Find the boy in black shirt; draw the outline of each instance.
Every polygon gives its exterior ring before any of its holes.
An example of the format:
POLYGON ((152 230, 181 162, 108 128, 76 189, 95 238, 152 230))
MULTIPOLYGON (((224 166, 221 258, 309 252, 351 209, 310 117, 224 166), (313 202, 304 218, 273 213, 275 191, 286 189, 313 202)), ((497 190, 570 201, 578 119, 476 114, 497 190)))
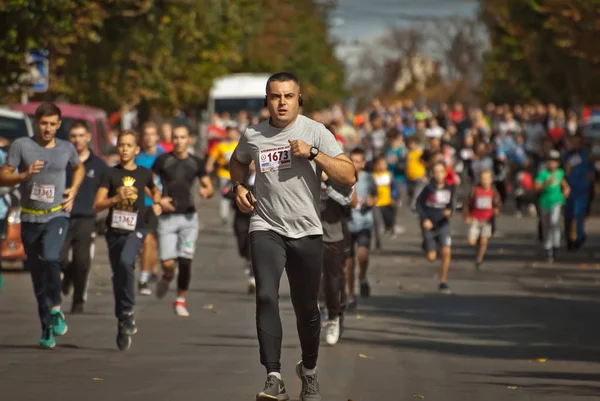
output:
POLYGON ((451 245, 450 226, 449 219, 454 212, 456 200, 454 189, 445 182, 447 172, 444 162, 437 162, 432 166, 433 177, 432 181, 426 186, 417 198, 416 207, 423 231, 423 246, 427 259, 432 262, 437 259, 437 250, 440 250, 442 262, 441 269, 439 291, 445 294, 452 293, 446 283, 451 256, 451 245))
POLYGON ((106 209, 110 209, 107 219, 107 231, 105 237, 107 242, 111 267, 113 274, 112 278, 115 301, 115 314, 118 320, 117 346, 122 351, 127 350, 131 344, 131 336, 137 332, 134 318, 133 309, 135 302, 135 282, 134 267, 137 254, 143 243, 144 236, 149 227, 148 222, 149 213, 160 215, 162 211, 160 204, 161 195, 154 183, 152 172, 148 169, 135 165, 134 158, 140 151, 137 135, 132 131, 125 131, 118 135, 117 149, 121 161, 118 165, 107 170, 101 180, 94 205, 94 211, 99 212, 106 209), (151 210, 144 206, 144 196, 146 190, 150 191, 154 203, 151 210))

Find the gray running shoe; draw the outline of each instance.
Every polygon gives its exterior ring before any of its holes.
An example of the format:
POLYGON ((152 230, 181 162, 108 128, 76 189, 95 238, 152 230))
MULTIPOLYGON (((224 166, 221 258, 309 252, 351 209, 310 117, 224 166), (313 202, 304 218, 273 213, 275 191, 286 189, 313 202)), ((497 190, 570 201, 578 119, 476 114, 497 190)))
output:
POLYGON ((264 388, 256 397, 256 401, 288 401, 289 397, 286 391, 284 382, 273 375, 268 375, 265 384, 264 388))
POLYGON ((322 399, 320 394, 320 390, 318 380, 316 374, 312 375, 306 375, 303 373, 302 362, 301 360, 296 366, 296 372, 298 376, 302 382, 302 389, 300 394, 299 401, 321 401, 322 399))

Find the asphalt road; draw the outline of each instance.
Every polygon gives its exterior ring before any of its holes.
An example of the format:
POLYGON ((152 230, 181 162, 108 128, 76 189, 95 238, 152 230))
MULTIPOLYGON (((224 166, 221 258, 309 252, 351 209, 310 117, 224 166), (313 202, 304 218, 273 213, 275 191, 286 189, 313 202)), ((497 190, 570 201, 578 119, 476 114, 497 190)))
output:
MULTIPOLYGON (((347 316, 345 336, 336 347, 322 346, 318 369, 324 401, 368 401, 424 399, 441 401, 568 400, 600 400, 600 351, 599 336, 600 266, 591 250, 600 243, 600 225, 597 219, 589 224, 597 228, 584 253, 563 256, 553 267, 536 261, 535 220, 503 216, 499 222, 500 237, 494 239, 484 271, 477 273, 472 266, 473 251, 464 246, 466 226, 455 221, 455 253, 449 283, 456 295, 444 296, 437 294, 437 265, 427 264, 422 256, 416 223, 412 217, 402 218, 407 232, 396 239, 386 239, 384 250, 373 257, 371 275, 373 297, 361 301, 358 311, 347 316)), ((163 302, 151 297, 138 297, 136 313, 139 330, 128 353, 118 352, 115 343, 116 326, 104 240, 99 239, 85 315, 67 316, 69 331, 51 352, 37 348, 40 331, 29 276, 21 273, 6 273, 5 288, 0 294, 0 401, 57 400, 126 401, 200 400, 251 401, 264 383, 264 369, 259 365, 252 296, 245 295, 245 280, 230 231, 217 221, 215 200, 202 207, 204 230, 199 237, 192 287, 188 302, 192 315, 189 319, 176 318, 172 311, 173 292, 163 302)), ((287 284, 284 277, 281 299, 281 310, 284 326, 283 377, 294 400, 301 386, 293 371, 300 354, 287 284)))

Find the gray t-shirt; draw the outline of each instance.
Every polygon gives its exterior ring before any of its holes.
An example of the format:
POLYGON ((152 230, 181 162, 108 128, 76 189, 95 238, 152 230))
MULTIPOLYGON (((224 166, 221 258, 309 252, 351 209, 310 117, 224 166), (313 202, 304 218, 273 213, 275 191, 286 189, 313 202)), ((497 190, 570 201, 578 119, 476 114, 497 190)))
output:
POLYGON ((330 157, 336 157, 343 153, 335 137, 321 124, 300 114, 293 124, 283 129, 272 127, 267 120, 255 126, 248 127, 242 136, 236 149, 236 158, 244 163, 255 162, 256 169, 255 194, 257 201, 251 220, 249 231, 272 231, 281 235, 294 239, 312 235, 322 235, 322 228, 320 214, 321 171, 314 161, 292 156, 288 140, 302 140, 330 157))
POLYGON ((373 175, 365 171, 361 171, 355 186, 355 190, 357 194, 358 204, 351 212, 351 218, 349 222, 349 231, 352 233, 358 233, 363 230, 372 230, 374 225, 373 208, 366 205, 365 203, 367 196, 377 196, 377 186, 373 175))
MULTIPOLYGON (((62 204, 66 183, 66 168, 72 168, 80 163, 79 157, 73 145, 67 141, 57 139, 54 148, 44 148, 37 143, 34 138, 24 137, 16 140, 10 146, 6 165, 16 168, 19 173, 25 171, 37 160, 41 160, 46 163, 41 171, 19 185, 22 208, 37 210, 50 210, 62 204)), ((21 218, 22 222, 39 223, 44 223, 55 217, 70 215, 61 209, 47 214, 30 214, 23 211, 21 218)))

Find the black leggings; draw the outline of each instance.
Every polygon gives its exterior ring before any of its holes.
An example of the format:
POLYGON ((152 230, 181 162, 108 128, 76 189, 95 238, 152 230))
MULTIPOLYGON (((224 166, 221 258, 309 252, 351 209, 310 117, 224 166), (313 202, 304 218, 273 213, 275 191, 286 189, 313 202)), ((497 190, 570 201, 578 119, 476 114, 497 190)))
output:
POLYGON ((328 313, 328 319, 332 320, 338 317, 341 317, 345 309, 346 304, 345 279, 345 263, 347 255, 346 244, 347 241, 343 240, 339 242, 324 243, 323 285, 326 306, 328 313))
POLYGON ((305 368, 314 370, 317 362, 320 338, 320 315, 318 307, 318 300, 323 260, 323 241, 320 235, 292 239, 270 231, 259 231, 250 233, 251 252, 253 269, 256 282, 256 320, 261 362, 268 372, 280 372, 281 364, 282 328, 278 305, 280 280, 284 267, 287 273, 292 301, 296 316, 298 333, 302 350, 302 360, 305 368))

